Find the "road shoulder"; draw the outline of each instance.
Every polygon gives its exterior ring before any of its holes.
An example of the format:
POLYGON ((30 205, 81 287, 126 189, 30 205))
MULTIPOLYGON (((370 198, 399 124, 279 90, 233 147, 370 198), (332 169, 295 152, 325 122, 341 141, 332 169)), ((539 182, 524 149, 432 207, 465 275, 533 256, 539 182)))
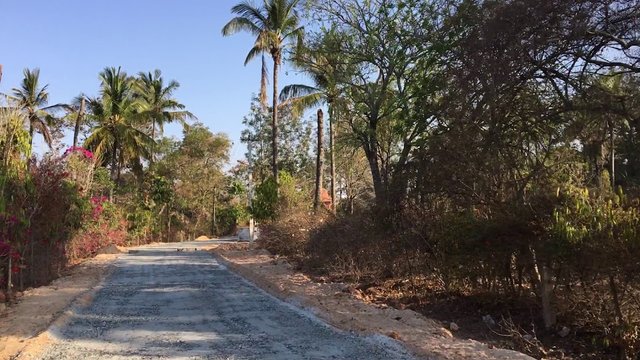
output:
POLYGON ((343 284, 314 282, 304 274, 294 271, 286 261, 276 258, 263 250, 247 250, 237 246, 222 246, 209 250, 221 263, 277 298, 309 310, 328 323, 340 329, 368 334, 382 334, 401 342, 418 355, 433 359, 471 359, 533 359, 525 355, 511 350, 496 349, 477 341, 457 339, 437 321, 425 317, 411 310, 400 310, 387 307, 377 307, 354 298, 349 291, 349 287, 343 284))
POLYGON ((80 264, 70 269, 68 274, 55 280, 49 285, 28 290, 21 294, 17 303, 0 312, 0 359, 13 359, 23 357, 29 353, 35 353, 50 341, 46 331, 53 322, 57 320, 74 301, 79 301, 108 276, 112 267, 110 266, 121 254, 110 254, 108 255, 99 255, 80 264))

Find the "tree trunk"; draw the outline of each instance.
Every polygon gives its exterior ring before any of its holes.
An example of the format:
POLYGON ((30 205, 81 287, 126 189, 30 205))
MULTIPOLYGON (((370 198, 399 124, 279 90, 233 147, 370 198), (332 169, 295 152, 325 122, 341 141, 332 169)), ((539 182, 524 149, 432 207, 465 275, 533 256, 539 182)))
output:
POLYGON ((329 110, 330 114, 329 123, 329 139, 330 161, 330 171, 331 181, 330 185, 331 197, 331 210, 335 215, 337 207, 336 200, 336 178, 335 163, 334 140, 334 123, 336 115, 336 110, 333 104, 329 104, 329 110))
POLYGON ((122 151, 120 151, 119 157, 117 163, 117 172, 116 185, 120 184, 121 176, 121 172, 123 165, 123 158, 122 151))
POLYGON ((217 225, 216 200, 216 189, 214 188, 213 194, 212 213, 212 236, 216 236, 217 234, 217 225))
POLYGON ((155 135, 155 131, 156 123, 155 118, 152 118, 152 122, 151 137, 154 143, 152 146, 150 157, 150 163, 153 164, 156 150, 155 135))
POLYGON ((533 263, 533 268, 538 287, 538 293, 541 303, 543 321, 546 329, 552 328, 556 323, 556 313, 552 303, 553 293, 553 289, 552 276, 550 267, 545 264, 540 264, 534 249, 530 247, 533 263))
POLYGON ((371 141, 365 148, 365 154, 367 158, 369 164, 370 170, 372 177, 376 202, 379 205, 384 205, 385 199, 386 198, 385 194, 383 181, 379 166, 377 155, 377 145, 375 145, 375 141, 371 141))
POLYGON ((618 325, 622 325, 625 323, 624 316, 622 312, 620 299, 618 290, 615 281, 614 275, 610 274, 609 277, 609 284, 610 292, 612 297, 614 310, 618 324, 618 325))
POLYGON ((30 156, 33 151, 32 147, 33 145, 33 139, 34 129, 33 125, 30 120, 29 129, 29 148, 30 156))
POLYGON ((35 263, 34 260, 34 244, 33 237, 32 235, 28 235, 29 240, 30 252, 29 274, 29 282, 32 287, 35 282, 34 277, 34 271, 33 271, 35 263))
POLYGON ((614 192, 615 192, 615 137, 613 125, 611 120, 609 124, 610 134, 610 169, 611 187, 614 192))
POLYGON ((277 188, 279 188, 278 154, 278 73, 280 62, 280 55, 276 53, 273 57, 274 64, 273 73, 273 98, 272 121, 272 170, 274 179, 276 183, 277 188))
POLYGON ((318 211, 322 202, 321 194, 322 190, 323 182, 324 158, 324 149, 323 138, 324 126, 323 113, 322 109, 318 109, 317 114, 317 144, 318 148, 317 150, 316 173, 315 195, 314 198, 314 210, 318 211))
POLYGON ((171 216, 170 211, 171 210, 167 209, 167 229, 166 242, 169 242, 171 231, 171 216))
POLYGON ((77 118, 76 119, 74 131, 73 142, 73 148, 77 147, 78 142, 78 138, 80 127, 84 113, 85 107, 85 99, 83 96, 81 99, 80 107, 77 118))
POLYGON ((8 266, 7 285, 7 294, 10 299, 12 292, 12 258, 10 253, 9 252, 8 261, 8 266))
POLYGON ((114 142, 113 149, 111 165, 111 179, 115 181, 116 179, 118 164, 118 159, 117 154, 118 144, 117 140, 114 142))

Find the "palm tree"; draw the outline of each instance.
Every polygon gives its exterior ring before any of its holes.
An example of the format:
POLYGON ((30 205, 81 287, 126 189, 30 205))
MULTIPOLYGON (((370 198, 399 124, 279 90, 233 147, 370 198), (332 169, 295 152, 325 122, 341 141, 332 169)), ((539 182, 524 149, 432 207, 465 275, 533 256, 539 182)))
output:
POLYGON ((285 86, 280 94, 281 105, 291 105, 296 113, 301 113, 305 110, 326 103, 328 107, 329 117, 329 130, 330 176, 331 180, 330 187, 332 206, 332 211, 336 212, 336 183, 334 143, 334 126, 337 119, 337 104, 340 99, 340 81, 348 72, 345 63, 340 57, 340 52, 332 50, 332 42, 337 39, 329 33, 323 39, 318 48, 313 49, 300 47, 294 57, 294 64, 308 74, 315 86, 296 84, 285 86))
POLYGON ((39 85, 40 70, 37 68, 33 70, 27 69, 23 71, 24 77, 20 88, 13 88, 11 98, 16 101, 17 106, 25 112, 29 123, 30 147, 32 147, 34 130, 37 130, 43 137, 48 146, 51 147, 52 141, 51 133, 49 128, 55 119, 48 111, 52 109, 63 107, 62 103, 51 106, 47 106, 49 98, 47 90, 48 84, 41 87, 39 85))
POLYGON ((64 118, 68 123, 68 124, 73 126, 74 130, 72 147, 74 148, 78 146, 78 139, 81 128, 85 120, 86 111, 88 99, 86 95, 81 93, 73 99, 71 103, 63 105, 63 107, 67 113, 64 118))
POLYGON ((278 165, 277 161, 278 155, 277 143, 278 135, 278 73, 282 62, 283 52, 287 46, 292 44, 293 40, 297 40, 299 46, 302 42, 304 28, 299 25, 300 19, 297 12, 296 7, 300 0, 264 0, 263 6, 257 7, 246 0, 232 7, 232 12, 237 16, 228 22, 222 29, 222 35, 228 36, 244 30, 256 36, 255 41, 245 60, 245 65, 259 55, 263 55, 261 90, 261 99, 266 99, 266 69, 263 54, 267 53, 271 55, 273 62, 273 82, 272 127, 272 168, 274 179, 278 185, 278 165))
POLYGON ((90 117, 95 124, 90 135, 85 142, 85 147, 93 151, 97 157, 101 158, 105 165, 111 163, 111 175, 114 180, 119 180, 121 172, 123 166, 128 165, 139 175, 142 168, 142 158, 149 159, 154 140, 136 126, 140 118, 139 105, 133 95, 133 87, 134 81, 118 68, 107 68, 99 75, 102 82, 100 98, 89 100, 90 117))
MULTIPOLYGON (((177 121, 186 126, 186 119, 197 119, 192 113, 184 110, 185 106, 172 98, 173 92, 179 88, 179 83, 173 79, 165 86, 160 69, 149 73, 140 72, 138 75, 138 80, 136 84, 136 93, 141 103, 141 116, 149 120, 151 124, 151 137, 155 142, 156 138, 156 126, 162 134, 164 124, 177 121)), ((153 161, 153 153, 151 159, 153 161)))

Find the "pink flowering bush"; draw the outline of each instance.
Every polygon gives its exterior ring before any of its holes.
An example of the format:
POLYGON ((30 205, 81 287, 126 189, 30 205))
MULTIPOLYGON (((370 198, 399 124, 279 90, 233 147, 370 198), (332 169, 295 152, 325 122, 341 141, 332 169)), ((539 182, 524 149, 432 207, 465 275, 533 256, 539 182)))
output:
POLYGON ((41 160, 31 160, 26 167, 4 183, 5 203, 0 204, 0 292, 13 290, 6 287, 11 278, 12 288, 20 289, 45 284, 57 277, 65 267, 92 256, 100 249, 111 244, 124 245, 127 239, 127 225, 121 210, 111 203, 107 197, 101 194, 92 195, 91 181, 93 176, 94 160, 93 154, 80 148, 71 148, 62 157, 48 156, 41 160))
POLYGON ((104 196, 97 196, 91 197, 90 202, 93 209, 92 213, 93 217, 94 220, 98 220, 103 212, 104 210, 104 204, 108 201, 107 197, 103 195, 104 196))
POLYGON ((86 149, 82 147, 74 147, 72 146, 66 150, 63 156, 63 157, 67 157, 71 154, 81 154, 84 158, 93 160, 94 159, 94 155, 91 151, 86 149))

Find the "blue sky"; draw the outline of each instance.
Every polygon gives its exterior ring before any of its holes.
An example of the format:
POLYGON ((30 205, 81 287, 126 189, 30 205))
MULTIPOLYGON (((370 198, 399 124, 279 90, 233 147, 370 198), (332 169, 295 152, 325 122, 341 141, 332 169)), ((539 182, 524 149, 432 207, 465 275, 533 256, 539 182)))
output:
MULTIPOLYGON (((98 74, 105 66, 120 66, 130 74, 159 68, 166 79, 176 79, 182 86, 175 95, 192 112, 213 131, 227 133, 233 142, 232 161, 243 158, 245 150, 239 140, 243 116, 248 112, 252 94, 257 93, 259 87, 260 65, 259 58, 245 67, 243 62, 253 40, 249 34, 239 34, 229 37, 222 37, 221 29, 232 16, 230 10, 239 0, 43 0, 3 0, 0 9, 0 33, 2 37, 0 48, 0 62, 4 67, 0 92, 7 93, 20 82, 24 67, 41 68, 41 82, 49 84, 50 103, 68 102, 80 92, 96 96, 98 89, 98 74)), ((280 85, 305 82, 304 76, 285 66, 279 81, 280 85)), ((180 136, 180 126, 168 126, 164 134, 180 136)))

